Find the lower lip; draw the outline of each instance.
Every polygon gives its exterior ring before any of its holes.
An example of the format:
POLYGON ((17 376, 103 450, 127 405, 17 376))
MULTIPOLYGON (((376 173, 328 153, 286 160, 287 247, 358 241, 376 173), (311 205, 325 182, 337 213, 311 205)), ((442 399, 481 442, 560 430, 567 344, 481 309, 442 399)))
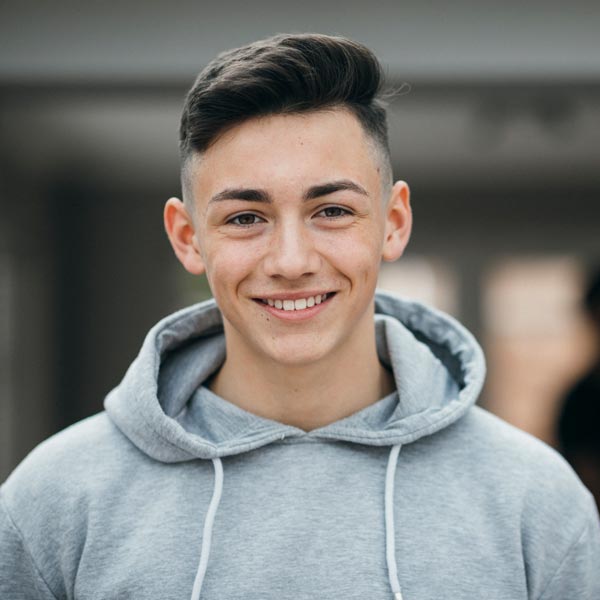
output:
POLYGON ((315 316, 326 309, 335 296, 335 294, 331 294, 327 299, 319 304, 316 304, 312 307, 308 307, 304 309, 287 311, 273 307, 259 300, 255 300, 255 303, 272 315, 281 320, 293 322, 306 320, 315 316))

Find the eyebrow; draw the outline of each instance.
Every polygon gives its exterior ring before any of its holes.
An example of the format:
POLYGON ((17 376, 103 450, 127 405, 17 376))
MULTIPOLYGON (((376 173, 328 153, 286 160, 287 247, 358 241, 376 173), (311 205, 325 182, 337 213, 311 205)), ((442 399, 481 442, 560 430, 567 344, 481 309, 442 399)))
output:
POLYGON ((271 203, 271 199, 268 193, 264 190, 247 188, 228 188, 221 191, 216 194, 210 199, 209 203, 225 201, 226 200, 239 200, 255 202, 262 202, 271 203))
POLYGON ((327 183, 310 187, 304 194, 304 200, 310 200, 331 194, 340 191, 351 191, 368 197, 369 195, 367 191, 360 185, 350 180, 343 179, 327 183))
MULTIPOLYGON (((312 186, 307 189, 303 196, 303 200, 306 201, 332 194, 339 191, 351 191, 369 197, 368 192, 361 186, 351 180, 343 179, 312 186)), ((210 199, 209 203, 218 202, 228 200, 239 200, 253 202, 257 202, 272 203, 272 198, 265 190, 249 188, 228 188, 217 193, 210 199)))

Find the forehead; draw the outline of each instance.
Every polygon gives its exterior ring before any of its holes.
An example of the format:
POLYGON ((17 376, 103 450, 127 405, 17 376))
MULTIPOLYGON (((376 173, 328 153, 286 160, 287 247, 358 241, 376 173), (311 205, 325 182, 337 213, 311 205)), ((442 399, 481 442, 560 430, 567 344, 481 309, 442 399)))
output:
POLYGON ((258 187, 288 194, 300 188, 332 180, 347 179, 354 180, 378 197, 380 184, 379 167, 372 141, 367 136, 357 118, 346 109, 331 110, 290 115, 279 115, 250 119, 226 131, 208 150, 195 160, 191 170, 192 188, 196 202, 209 197, 224 187, 258 187))

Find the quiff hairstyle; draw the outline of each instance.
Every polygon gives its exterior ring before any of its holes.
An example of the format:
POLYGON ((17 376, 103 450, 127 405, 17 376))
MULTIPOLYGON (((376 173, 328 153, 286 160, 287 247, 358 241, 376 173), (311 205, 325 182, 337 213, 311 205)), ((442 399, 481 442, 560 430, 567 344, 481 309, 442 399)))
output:
POLYGON ((201 71, 186 97, 180 125, 180 149, 182 169, 182 189, 185 202, 191 205, 191 160, 206 151, 225 131, 251 118, 282 114, 296 114, 340 108, 346 108, 357 118, 370 141, 380 168, 384 195, 390 191, 392 176, 385 105, 382 99, 383 74, 381 64, 370 49, 347 38, 317 34, 281 34, 221 53, 201 71))

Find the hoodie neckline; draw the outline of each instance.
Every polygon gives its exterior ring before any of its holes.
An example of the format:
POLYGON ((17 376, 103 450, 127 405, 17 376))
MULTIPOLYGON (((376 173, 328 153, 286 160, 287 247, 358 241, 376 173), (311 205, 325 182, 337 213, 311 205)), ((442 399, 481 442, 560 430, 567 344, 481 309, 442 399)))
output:
POLYGON ((287 438, 313 439, 325 438, 330 434, 337 438, 341 432, 359 432, 371 427, 375 429, 378 422, 385 420, 398 404, 398 395, 396 390, 373 403, 333 423, 308 431, 254 414, 228 401, 215 393, 205 385, 201 385, 179 414, 173 418, 189 433, 217 446, 226 443, 230 444, 236 440, 240 444, 251 442, 254 437, 277 432, 287 438))

